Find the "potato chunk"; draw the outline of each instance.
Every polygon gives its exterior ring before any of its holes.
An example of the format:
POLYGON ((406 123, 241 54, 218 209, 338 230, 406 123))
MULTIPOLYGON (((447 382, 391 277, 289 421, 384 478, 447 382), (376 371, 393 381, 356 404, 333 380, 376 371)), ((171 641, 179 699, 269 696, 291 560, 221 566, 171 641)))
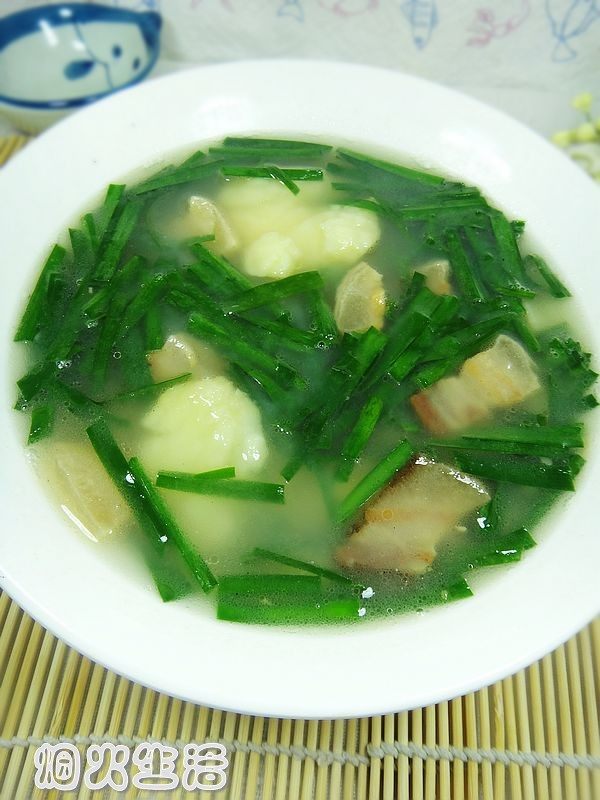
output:
POLYGON ((364 209, 347 206, 332 205, 323 211, 308 218, 292 231, 291 235, 300 250, 303 269, 343 266, 348 267, 354 265, 367 253, 373 249, 379 240, 381 232, 378 218, 374 212, 364 209))
POLYGON ((495 341, 493 346, 466 360, 462 366, 458 376, 443 379, 411 398, 413 407, 423 423, 429 430, 437 434, 446 434, 469 426, 487 418, 497 409, 517 405, 541 389, 534 363, 520 344, 502 333, 495 341))
POLYGON ((212 469, 234 466, 239 477, 254 473, 263 466, 268 454, 259 411, 250 398, 225 377, 210 377, 178 384, 164 391, 140 423, 145 433, 140 442, 140 455, 142 462, 151 471, 172 470, 196 473, 212 469))
POLYGON ((335 299, 334 315, 337 326, 341 332, 362 332, 373 326, 380 330, 383 326, 386 304, 382 275, 371 267, 365 262, 361 262, 350 270, 344 277, 337 288, 335 299))
POLYGON ((248 246, 243 256, 243 267, 245 272, 256 277, 267 277, 280 278, 295 273, 299 267, 300 251, 292 238, 276 231, 272 231, 263 234, 248 246))
POLYGON ((484 505, 490 498, 486 489, 472 477, 457 472, 449 466, 421 458, 402 473, 366 508, 363 522, 337 551, 336 558, 340 565, 349 569, 360 568, 416 574, 424 573, 436 558, 438 542, 445 536, 458 533, 458 524, 470 513, 484 505))

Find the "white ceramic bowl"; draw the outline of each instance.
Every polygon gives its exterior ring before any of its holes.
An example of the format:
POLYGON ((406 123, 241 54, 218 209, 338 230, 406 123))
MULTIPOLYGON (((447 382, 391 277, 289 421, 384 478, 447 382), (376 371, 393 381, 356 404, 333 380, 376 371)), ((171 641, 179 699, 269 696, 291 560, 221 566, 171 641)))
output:
POLYGON ((600 272, 600 191, 591 181, 551 146, 514 121, 459 94, 408 76, 364 67, 326 63, 262 61, 202 68, 168 77, 113 96, 64 121, 33 143, 0 173, 0 244, 5 286, 1 296, 0 367, 2 436, 0 569, 3 587, 25 610, 79 651, 124 675, 167 693, 222 708, 253 713, 305 717, 331 717, 373 714, 421 706, 482 687, 530 663, 573 634, 598 612, 600 447, 593 429, 587 463, 571 501, 552 516, 538 546, 520 563, 474 580, 475 597, 422 613, 348 628, 286 629, 245 626, 215 621, 213 611, 192 600, 163 605, 147 581, 137 579, 82 540, 50 503, 35 476, 23 447, 24 430, 13 410, 16 346, 10 342, 27 292, 52 241, 83 211, 95 205, 106 185, 227 134, 269 134, 349 142, 358 150, 383 150, 482 187, 490 199, 516 218, 526 218, 531 237, 579 298, 588 345, 600 354, 600 272))

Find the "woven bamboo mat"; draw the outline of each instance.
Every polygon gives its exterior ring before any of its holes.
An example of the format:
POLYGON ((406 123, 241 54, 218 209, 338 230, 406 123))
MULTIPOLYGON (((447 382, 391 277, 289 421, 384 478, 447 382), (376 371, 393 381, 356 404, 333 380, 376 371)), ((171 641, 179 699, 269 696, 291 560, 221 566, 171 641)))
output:
MULTIPOLYGON (((32 621, 7 595, 0 594, 0 800, 40 800, 44 798, 156 798, 151 789, 89 790, 82 779, 77 790, 66 793, 34 787, 34 753, 41 744, 61 742, 77 746, 84 768, 90 745, 108 743, 134 748, 144 742, 159 742, 182 750, 187 743, 221 742, 230 758, 225 789, 208 796, 238 800, 485 800, 600 800, 600 619, 551 654, 520 673, 474 694, 414 711, 353 720, 309 721, 244 716, 186 703, 139 686, 87 660, 32 621)), ((0 140, 0 165, 27 141, 23 136, 0 140)), ((200 798, 205 792, 178 789, 157 796, 200 798)))

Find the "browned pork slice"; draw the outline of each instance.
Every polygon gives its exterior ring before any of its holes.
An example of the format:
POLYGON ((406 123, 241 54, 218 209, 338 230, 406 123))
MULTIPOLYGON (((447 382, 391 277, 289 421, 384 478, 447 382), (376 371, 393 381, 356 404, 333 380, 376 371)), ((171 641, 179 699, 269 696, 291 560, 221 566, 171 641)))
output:
POLYGON ((429 430, 437 434, 443 434, 459 430, 485 419, 497 409, 518 405, 540 389, 540 384, 533 361, 520 344, 510 337, 500 334, 491 347, 466 360, 462 366, 458 375, 442 379, 410 399, 413 407, 423 423, 429 430))
POLYGON ((445 536, 462 532, 459 524, 469 514, 484 505, 490 498, 486 488, 473 477, 460 473, 449 466, 420 457, 415 463, 402 473, 366 508, 363 521, 337 551, 336 558, 339 564, 349 569, 362 568, 418 574, 427 570, 436 557, 438 543, 445 536))

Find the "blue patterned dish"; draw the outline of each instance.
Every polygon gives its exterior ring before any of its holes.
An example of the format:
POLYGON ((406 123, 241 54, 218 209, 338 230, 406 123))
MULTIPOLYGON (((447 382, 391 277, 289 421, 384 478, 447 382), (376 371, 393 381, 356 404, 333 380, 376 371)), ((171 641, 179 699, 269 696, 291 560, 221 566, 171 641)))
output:
POLYGON ((0 109, 12 122, 27 130, 39 130, 70 111, 118 90, 137 83, 149 74, 158 59, 161 18, 157 12, 135 12, 119 8, 81 3, 62 3, 24 10, 0 20, 0 109))

